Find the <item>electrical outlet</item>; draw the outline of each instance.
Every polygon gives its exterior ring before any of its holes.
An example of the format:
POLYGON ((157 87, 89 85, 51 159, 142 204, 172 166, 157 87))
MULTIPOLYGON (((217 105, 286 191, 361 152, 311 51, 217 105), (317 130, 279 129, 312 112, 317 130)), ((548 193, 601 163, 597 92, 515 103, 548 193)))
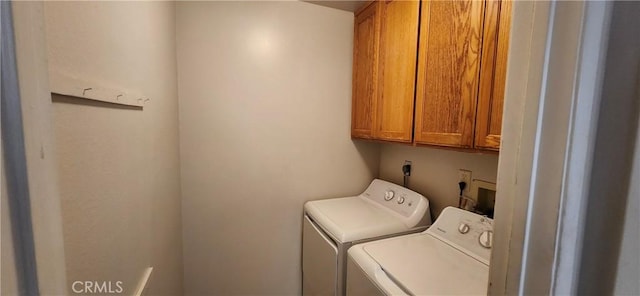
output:
POLYGON ((459 182, 464 182, 466 183, 466 187, 463 191, 463 196, 468 197, 470 197, 471 188, 472 172, 468 170, 460 169, 459 172, 459 182))
POLYGON ((405 176, 410 176, 411 174, 411 166, 412 162, 408 160, 405 160, 402 169, 402 171, 405 176))

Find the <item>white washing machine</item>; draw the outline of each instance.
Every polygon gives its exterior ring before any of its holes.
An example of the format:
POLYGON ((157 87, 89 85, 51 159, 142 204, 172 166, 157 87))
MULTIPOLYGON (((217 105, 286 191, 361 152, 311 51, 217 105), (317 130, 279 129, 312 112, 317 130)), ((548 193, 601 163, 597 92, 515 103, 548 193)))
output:
POLYGON ((413 234, 357 245, 348 250, 347 296, 395 295, 486 295, 488 286, 489 263, 493 234, 492 219, 453 207, 447 207, 431 227, 422 233, 413 234))
POLYGON ((302 264, 303 295, 344 295, 346 291, 346 265, 347 251, 352 245, 373 240, 411 233, 424 231, 431 223, 428 200, 423 196, 406 188, 376 178, 361 195, 356 196, 312 201, 306 203, 304 208, 302 264))

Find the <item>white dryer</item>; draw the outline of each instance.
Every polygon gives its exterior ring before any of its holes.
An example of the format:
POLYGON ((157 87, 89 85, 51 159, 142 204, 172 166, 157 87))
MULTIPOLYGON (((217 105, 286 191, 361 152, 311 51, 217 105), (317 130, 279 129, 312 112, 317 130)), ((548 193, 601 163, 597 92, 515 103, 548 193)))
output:
POLYGON ((423 196, 406 188, 376 178, 363 193, 357 196, 311 201, 304 205, 302 261, 303 295, 344 295, 346 291, 346 266, 347 250, 354 244, 400 235, 424 231, 430 225, 431 221, 428 200, 423 196))
POLYGON ((493 235, 491 219, 453 207, 447 207, 429 229, 422 233, 412 234, 353 246, 349 251, 347 283, 347 296, 398 295, 487 295, 489 263, 493 235))

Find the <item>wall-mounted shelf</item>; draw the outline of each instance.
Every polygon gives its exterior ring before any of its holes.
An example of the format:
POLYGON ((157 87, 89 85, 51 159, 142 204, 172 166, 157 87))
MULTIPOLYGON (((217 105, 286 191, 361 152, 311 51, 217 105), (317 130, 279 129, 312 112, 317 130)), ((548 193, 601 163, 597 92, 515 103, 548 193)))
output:
POLYGON ((58 72, 50 74, 50 87, 52 93, 85 99, 129 106, 144 107, 144 105, 150 101, 150 98, 144 96, 136 93, 104 87, 94 82, 87 81, 58 72))

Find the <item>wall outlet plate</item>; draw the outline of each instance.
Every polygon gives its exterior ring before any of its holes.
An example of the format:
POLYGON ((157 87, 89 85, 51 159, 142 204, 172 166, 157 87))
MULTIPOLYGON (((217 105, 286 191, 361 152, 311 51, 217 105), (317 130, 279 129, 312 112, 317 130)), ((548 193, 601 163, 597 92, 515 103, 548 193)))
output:
POLYGON ((407 160, 405 160, 403 165, 402 168, 402 172, 405 177, 405 178, 411 175, 411 161, 407 160), (408 166, 409 172, 408 170, 408 175, 406 171, 405 173, 405 167, 408 166))
POLYGON ((463 169, 459 169, 459 182, 464 182, 466 183, 466 187, 463 191, 463 196, 468 197, 470 197, 472 182, 472 172, 468 170, 463 169))

